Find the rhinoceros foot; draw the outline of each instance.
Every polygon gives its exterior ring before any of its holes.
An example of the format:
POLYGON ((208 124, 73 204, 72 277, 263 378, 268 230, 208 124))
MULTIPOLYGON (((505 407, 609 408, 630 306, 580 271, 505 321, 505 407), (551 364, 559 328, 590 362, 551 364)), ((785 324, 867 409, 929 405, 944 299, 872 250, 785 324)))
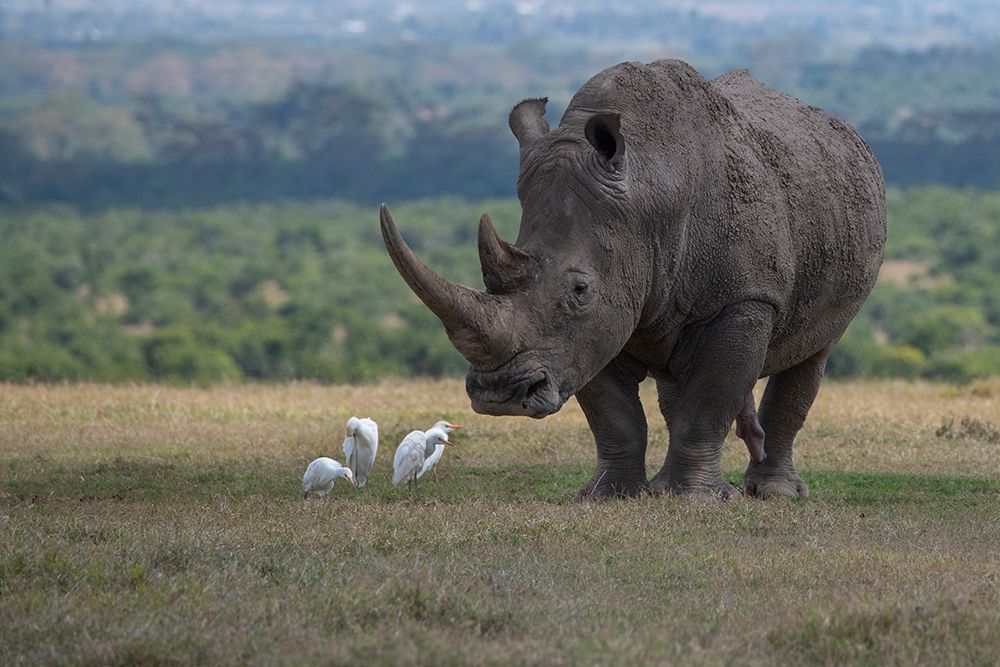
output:
POLYGON ((601 500, 615 498, 635 497, 650 492, 650 487, 643 473, 638 472, 629 473, 607 469, 599 469, 594 475, 576 494, 575 500, 582 501, 601 500))
POLYGON ((763 499, 780 497, 793 498, 803 498, 808 496, 808 486, 794 470, 781 469, 767 465, 766 460, 764 464, 757 464, 752 462, 744 476, 744 490, 747 495, 763 499))
POLYGON ((739 489, 730 484, 720 475, 711 477, 707 479, 693 479, 689 476, 677 477, 661 471, 651 482, 652 492, 657 495, 665 494, 689 497, 709 497, 724 500, 739 499, 742 495, 739 489))

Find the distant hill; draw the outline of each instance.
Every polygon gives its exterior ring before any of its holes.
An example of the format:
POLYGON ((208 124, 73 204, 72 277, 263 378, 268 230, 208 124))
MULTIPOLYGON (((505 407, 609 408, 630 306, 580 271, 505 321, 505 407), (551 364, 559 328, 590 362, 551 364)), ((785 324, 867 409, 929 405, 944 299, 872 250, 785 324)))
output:
MULTIPOLYGON (((298 44, 277 40, 202 43, 164 41, 55 45, 6 41, 0 47, 0 202, 22 203, 58 201, 89 207, 132 205, 157 207, 335 197, 371 203, 388 196, 410 198, 455 195, 471 198, 512 196, 517 164, 516 144, 505 126, 510 106, 527 95, 548 95, 553 125, 581 81, 621 58, 605 49, 590 51, 558 41, 476 45, 394 42, 386 45, 298 44)), ((749 66, 762 80, 855 123, 873 147, 891 184, 1000 185, 1000 86, 990 84, 1000 66, 1000 44, 900 52, 882 48, 861 50, 845 61, 830 61, 814 37, 803 36, 748 42, 743 52, 722 57, 712 44, 690 58, 708 77, 734 66, 749 66)), ((650 45, 643 58, 679 55, 675 47, 650 45)))

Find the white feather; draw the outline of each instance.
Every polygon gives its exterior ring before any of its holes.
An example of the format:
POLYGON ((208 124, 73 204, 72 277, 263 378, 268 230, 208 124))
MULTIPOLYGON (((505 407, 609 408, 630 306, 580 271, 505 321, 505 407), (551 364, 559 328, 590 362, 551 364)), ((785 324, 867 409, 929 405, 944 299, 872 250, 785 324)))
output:
POLYGON ((421 431, 412 431, 405 437, 396 450, 393 461, 393 484, 397 486, 412 479, 421 469, 425 458, 426 434, 421 431))
POLYGON ((434 453, 429 457, 425 459, 422 468, 417 474, 418 479, 428 472, 440 461, 445 449, 445 445, 438 443, 435 447, 434 453))
POLYGON ((378 427, 376 422, 369 418, 360 419, 352 416, 347 422, 346 435, 343 446, 347 467, 351 468, 354 473, 357 486, 361 488, 365 485, 376 458, 378 445, 378 427))
POLYGON ((337 479, 341 478, 352 479, 353 475, 351 470, 341 465, 338 461, 325 457, 320 457, 311 462, 308 466, 303 477, 303 489, 305 494, 312 492, 321 497, 325 496, 333 487, 337 479))

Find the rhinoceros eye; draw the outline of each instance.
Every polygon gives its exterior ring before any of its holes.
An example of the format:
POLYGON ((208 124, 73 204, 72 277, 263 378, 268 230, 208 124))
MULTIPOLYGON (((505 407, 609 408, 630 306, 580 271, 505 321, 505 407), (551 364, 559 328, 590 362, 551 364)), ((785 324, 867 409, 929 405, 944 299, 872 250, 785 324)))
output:
POLYGON ((573 307, 577 309, 587 306, 591 300, 593 291, 587 281, 578 277, 573 280, 571 284, 573 307))

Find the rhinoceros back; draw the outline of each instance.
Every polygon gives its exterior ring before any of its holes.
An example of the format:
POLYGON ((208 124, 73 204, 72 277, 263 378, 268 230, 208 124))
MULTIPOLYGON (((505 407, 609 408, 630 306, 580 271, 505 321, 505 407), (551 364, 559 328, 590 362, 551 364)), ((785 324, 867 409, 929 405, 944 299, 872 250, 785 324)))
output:
POLYGON ((882 260, 885 240, 884 181, 880 168, 870 149, 853 128, 836 117, 764 85, 743 69, 725 74, 710 83, 733 105, 738 118, 727 156, 730 193, 736 215, 761 224, 761 248, 770 254, 771 269, 781 278, 781 312, 773 337, 783 357, 805 357, 838 338, 861 306, 875 282, 882 260))

